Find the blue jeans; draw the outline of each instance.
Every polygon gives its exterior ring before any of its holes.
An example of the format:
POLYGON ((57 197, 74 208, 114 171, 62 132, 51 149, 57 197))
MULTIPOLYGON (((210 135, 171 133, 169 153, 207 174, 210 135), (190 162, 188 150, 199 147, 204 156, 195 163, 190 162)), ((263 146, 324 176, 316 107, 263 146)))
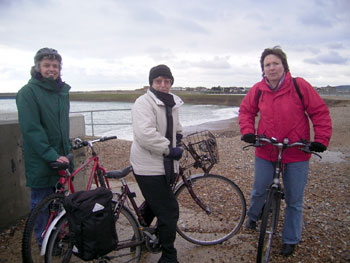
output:
MULTIPOLYGON (((34 230, 36 238, 38 242, 39 246, 41 246, 43 238, 41 236, 42 233, 45 229, 49 216, 48 208, 46 208, 40 212, 35 222, 34 230)), ((46 187, 48 188, 31 188, 31 197, 30 204, 31 210, 44 198, 49 195, 55 192, 55 188, 51 187, 46 187)))
MULTIPOLYGON (((282 174, 285 196, 286 205, 284 225, 282 235, 283 244, 296 244, 300 242, 302 230, 302 214, 304 190, 307 182, 309 165, 309 161, 299 162, 289 163, 285 165, 285 169, 282 174)), ((272 182, 274 170, 274 163, 255 157, 255 169, 254 184, 251 193, 250 206, 247 214, 250 219, 254 221, 257 221, 261 212, 267 195, 266 190, 272 182)))

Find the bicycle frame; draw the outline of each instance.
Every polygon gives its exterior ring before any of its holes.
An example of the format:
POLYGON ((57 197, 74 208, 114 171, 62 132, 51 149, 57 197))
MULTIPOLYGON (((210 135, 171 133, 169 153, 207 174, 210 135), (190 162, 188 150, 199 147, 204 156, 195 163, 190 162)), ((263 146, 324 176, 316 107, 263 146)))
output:
MULTIPOLYGON (((211 162, 209 166, 203 165, 202 163, 203 159, 197 154, 194 148, 193 144, 187 144, 182 143, 183 148, 192 156, 195 161, 192 163, 183 166, 179 165, 179 173, 175 173, 175 183, 171 186, 174 193, 185 183, 186 187, 194 201, 208 214, 212 213, 211 212, 208 206, 206 206, 194 192, 191 186, 191 180, 209 173, 211 169, 215 163, 211 162), (204 171, 201 174, 191 175, 190 170, 189 173, 190 177, 186 178, 185 171, 192 167, 196 168, 200 168, 204 171), (182 179, 180 182, 180 177, 182 179)), ((134 199, 137 195, 133 192, 131 192, 124 178, 131 170, 130 171, 121 175, 120 174, 111 178, 116 178, 121 180, 122 186, 122 191, 120 195, 120 199, 118 201, 118 205, 116 209, 117 214, 120 214, 123 206, 127 199, 129 200, 136 214, 138 220, 141 225, 145 225, 145 221, 141 214, 140 209, 142 207, 142 203, 139 208, 134 199)), ((189 156, 183 156, 183 158, 189 158, 189 156)), ((211 155, 207 158, 213 158, 211 155)))
MULTIPOLYGON (((88 184, 86 188, 87 190, 91 189, 92 184, 93 180, 97 187, 99 187, 99 184, 96 172, 100 169, 104 172, 102 173, 105 174, 106 172, 105 168, 103 166, 99 165, 99 159, 97 155, 91 157, 86 161, 77 169, 76 169, 71 175, 69 171, 64 171, 64 173, 63 177, 60 177, 60 181, 59 181, 64 187, 68 182, 68 190, 72 193, 76 192, 75 191, 73 183, 73 179, 80 171, 93 162, 94 163, 90 174, 88 184), (63 183, 61 181, 62 179, 63 183)), ((105 178, 106 183, 108 188, 110 188, 108 178, 105 178)))
POLYGON ((278 148, 278 158, 276 162, 275 161, 275 166, 273 180, 272 184, 270 187, 274 188, 279 189, 281 188, 280 177, 280 175, 283 169, 282 158, 283 152, 285 148, 283 143, 272 144, 278 148))
POLYGON ((173 190, 174 194, 184 183, 186 186, 186 187, 194 201, 208 214, 212 213, 211 212, 209 208, 202 202, 194 192, 192 189, 191 184, 191 180, 192 180, 203 175, 204 174, 208 174, 210 169, 202 174, 198 174, 192 175, 188 178, 186 178, 185 173, 185 168, 184 170, 181 166, 180 168, 180 172, 177 175, 175 179, 175 182, 177 182, 177 184, 173 186, 173 190), (182 179, 179 183, 180 175, 182 179))
MULTIPOLYGON (((136 194, 131 191, 129 187, 124 178, 120 178, 122 185, 122 190, 120 195, 119 193, 119 200, 117 201, 116 212, 119 215, 127 199, 129 200, 134 210, 137 217, 138 221, 141 225, 145 225, 146 223, 142 215, 141 216, 140 208, 142 207, 143 203, 138 207, 135 200, 136 194)), ((184 183, 190 194, 193 199, 207 214, 211 213, 210 209, 201 201, 192 189, 190 182, 195 178, 203 176, 203 174, 198 174, 192 175, 187 179, 185 175, 184 170, 180 166, 180 172, 175 175, 175 182, 178 182, 172 186, 174 194, 184 183), (180 177, 183 179, 180 181, 180 177)), ((138 245, 138 242, 132 242, 132 245, 138 245)), ((145 229, 142 226, 141 230, 145 229)), ((129 173, 127 173, 123 176, 125 176, 129 173)), ((141 243, 144 241, 140 242, 141 243)))

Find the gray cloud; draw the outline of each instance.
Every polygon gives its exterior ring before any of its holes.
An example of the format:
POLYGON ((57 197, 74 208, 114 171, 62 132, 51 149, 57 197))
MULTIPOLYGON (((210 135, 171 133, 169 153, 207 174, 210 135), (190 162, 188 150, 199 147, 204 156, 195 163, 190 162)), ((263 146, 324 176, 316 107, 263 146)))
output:
POLYGON ((317 56, 313 58, 308 58, 304 59, 304 62, 311 64, 319 65, 324 64, 333 64, 344 65, 349 63, 350 59, 342 56, 338 53, 334 51, 331 51, 326 54, 324 54, 317 56))
POLYGON ((198 61, 194 62, 184 61, 181 62, 183 63, 190 67, 205 69, 216 70, 220 70, 224 69, 226 70, 231 68, 231 66, 229 62, 228 61, 229 57, 221 57, 215 56, 214 58, 210 59, 202 59, 198 61))
POLYGON ((345 47, 343 43, 337 42, 339 43, 332 43, 328 44, 328 45, 327 47, 331 49, 344 49, 345 47))
POLYGON ((301 17, 301 23, 306 26, 317 27, 322 27, 320 28, 328 27, 332 27, 334 21, 331 17, 327 16, 322 12, 316 12, 316 11, 311 13, 305 14, 302 16, 301 17))
MULTIPOLYGON (((14 64, 13 68, 21 68, 24 61, 23 57, 16 57, 17 53, 29 54, 30 60, 25 62, 27 66, 20 71, 28 73, 35 52, 40 48, 46 46, 56 48, 63 56, 65 79, 68 83, 73 82, 83 88, 91 83, 113 86, 125 84, 139 86, 144 84, 150 67, 160 63, 167 63, 178 74, 176 83, 180 85, 189 83, 188 78, 192 79, 194 86, 197 79, 201 85, 232 84, 251 86, 253 81, 260 78, 259 57, 264 48, 279 45, 285 50, 291 63, 295 60, 300 72, 310 64, 315 65, 315 71, 309 73, 311 77, 319 81, 324 81, 322 65, 334 64, 348 66, 350 54, 350 37, 348 32, 350 27, 350 0, 297 0, 291 1, 261 0, 224 0, 220 1, 208 0, 177 0, 122 1, 108 0, 76 0, 72 1, 58 0, 0 0, 0 60, 3 65, 14 64), (12 57, 6 56, 10 48, 12 57)), ((334 75, 326 79, 331 83, 312 83, 319 86, 330 84, 350 82, 349 78, 334 75)), ((28 74, 23 81, 27 81, 28 74)))

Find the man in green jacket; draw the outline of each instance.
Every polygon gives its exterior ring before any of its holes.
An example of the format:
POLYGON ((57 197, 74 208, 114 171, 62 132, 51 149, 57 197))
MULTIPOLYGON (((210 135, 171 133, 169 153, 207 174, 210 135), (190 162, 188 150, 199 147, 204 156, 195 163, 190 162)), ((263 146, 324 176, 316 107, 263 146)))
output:
POLYGON ((49 163, 54 161, 61 162, 70 162, 65 156, 71 152, 71 145, 69 139, 69 92, 70 86, 63 82, 60 78, 62 58, 56 50, 49 48, 42 48, 36 54, 34 58, 34 65, 31 70, 31 78, 27 84, 19 90, 16 98, 16 102, 18 110, 18 118, 22 133, 26 176, 26 185, 31 188, 31 199, 30 201, 31 209, 45 197, 54 192, 56 184, 59 178, 57 171, 51 169, 49 163))

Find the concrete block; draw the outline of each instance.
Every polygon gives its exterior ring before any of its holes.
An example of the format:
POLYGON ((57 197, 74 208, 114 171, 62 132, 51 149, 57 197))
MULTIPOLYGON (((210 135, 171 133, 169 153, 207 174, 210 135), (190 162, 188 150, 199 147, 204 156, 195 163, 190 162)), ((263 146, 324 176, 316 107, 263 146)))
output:
POLYGON ((85 137, 85 122, 84 115, 80 114, 70 114, 70 138, 74 138, 78 137, 81 138, 85 137))
POLYGON ((25 216, 29 210, 30 190, 26 187, 26 183, 22 145, 22 137, 19 124, 15 121, 0 125, 0 147, 1 151, 0 162, 0 167, 2 167, 2 171, 0 174, 0 198, 1 202, 0 211, 0 229, 6 227, 12 223, 25 216))
MULTIPOLYGON (((0 119, 0 150, 0 166, 3 170, 0 174, 0 198, 1 202, 0 207, 0 231, 15 223, 20 219, 28 215, 30 208, 30 189, 26 185, 23 151, 23 147, 21 130, 16 116, 13 114, 0 119)), ((85 136, 85 127, 84 116, 75 114, 76 115, 70 116, 70 137, 73 138, 77 137, 84 138, 85 136)), ((82 172, 78 174, 74 181, 74 185, 76 191, 85 189, 88 181, 90 166, 82 172)), ((75 167, 80 165, 87 159, 86 150, 85 148, 75 152, 75 167)))

